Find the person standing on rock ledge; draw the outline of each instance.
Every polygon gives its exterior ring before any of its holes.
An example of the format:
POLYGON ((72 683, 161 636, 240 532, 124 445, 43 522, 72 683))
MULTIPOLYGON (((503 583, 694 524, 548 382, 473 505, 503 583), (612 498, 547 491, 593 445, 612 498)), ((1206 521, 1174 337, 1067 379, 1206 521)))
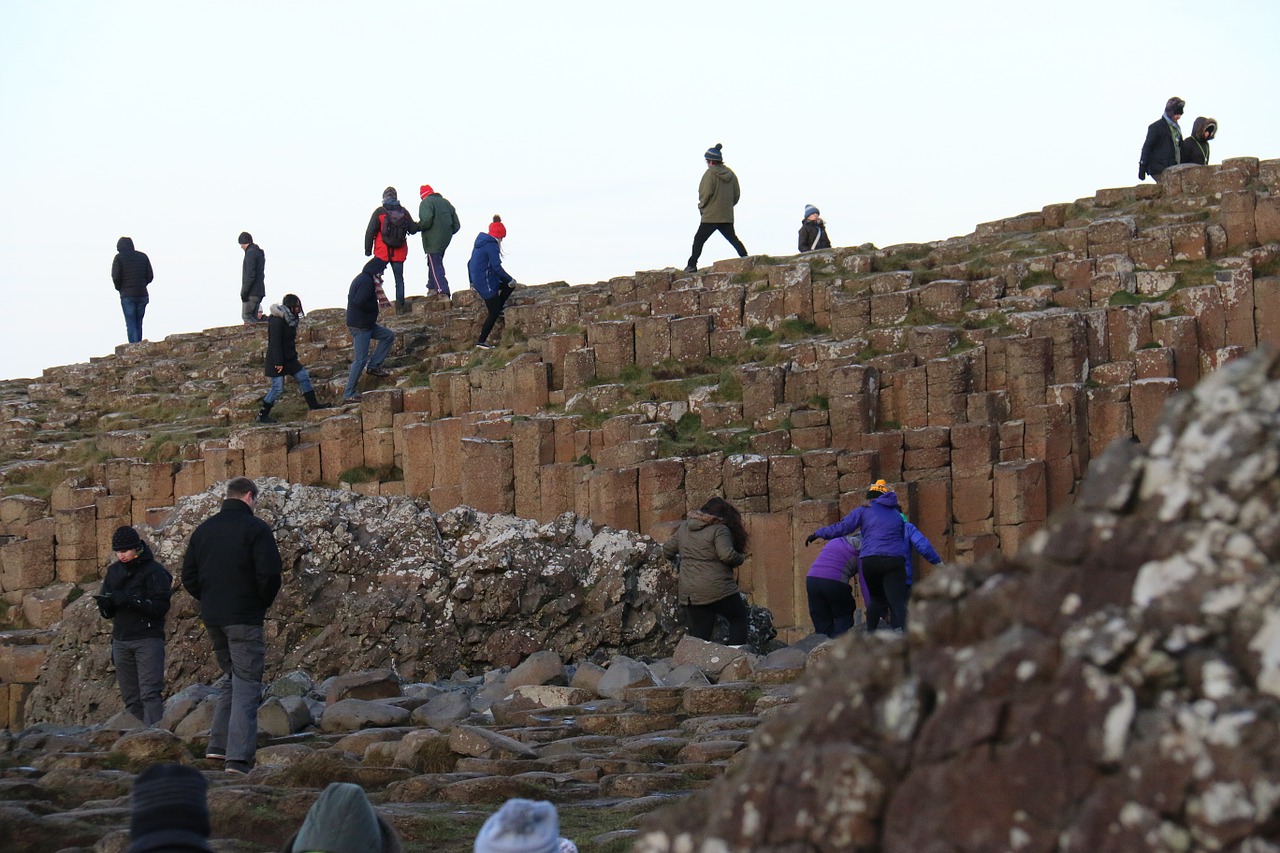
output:
POLYGON ((112 547, 116 560, 108 567, 101 590, 95 597, 101 615, 114 621, 112 633, 112 658, 122 699, 128 711, 148 726, 154 726, 161 720, 164 710, 162 695, 165 653, 165 618, 171 603, 172 577, 163 565, 155 560, 150 549, 132 526, 120 526, 113 533, 112 547))
POLYGON ((678 581, 677 597, 685 612, 688 635, 710 642, 717 616, 723 616, 729 623, 728 645, 740 646, 748 641, 748 611, 734 576, 734 569, 745 561, 748 538, 738 510, 725 499, 714 497, 689 515, 663 547, 665 557, 677 563, 678 581))
POLYGON ((259 310, 262 301, 265 297, 265 254, 261 248, 254 243, 251 234, 247 231, 239 233, 238 242, 244 253, 242 269, 242 283, 240 294, 242 305, 242 320, 244 325, 251 325, 267 321, 259 310))
POLYGON ((1158 183, 1164 170, 1181 162, 1182 133, 1178 122, 1185 110, 1185 100, 1175 96, 1168 99, 1163 115, 1149 126, 1140 155, 1138 178, 1141 182, 1149 173, 1158 183))
POLYGON ((280 305, 272 305, 269 311, 268 340, 264 370, 271 383, 269 390, 264 396, 257 419, 261 423, 277 423, 269 415, 275 402, 283 393, 285 376, 294 376, 310 410, 330 408, 318 401, 307 371, 299 362, 296 346, 296 333, 298 321, 304 312, 299 296, 287 293, 280 305))
POLYGON ((126 322, 127 337, 129 344, 142 341, 142 323, 149 297, 147 287, 153 280, 153 270, 147 255, 135 249, 131 237, 120 237, 117 243, 117 252, 112 265, 112 278, 115 288, 119 293, 122 309, 126 322))
POLYGON ((722 153, 722 144, 718 143, 704 154, 707 168, 700 182, 698 206, 701 213, 701 221, 694 238, 691 255, 684 270, 687 274, 696 272, 699 258, 706 240, 717 230, 721 232, 740 257, 746 257, 747 251, 734 230, 734 207, 740 199, 740 187, 735 173, 724 164, 722 153))
POLYGON ((257 715, 261 697, 264 662, 264 616, 281 588, 281 557, 270 526, 253 514, 259 487, 249 478, 237 477, 228 483, 221 510, 198 526, 192 534, 182 564, 182 586, 196 599, 218 664, 229 683, 222 685, 210 731, 206 758, 224 761, 228 773, 245 774, 253 768, 257 743, 257 715))

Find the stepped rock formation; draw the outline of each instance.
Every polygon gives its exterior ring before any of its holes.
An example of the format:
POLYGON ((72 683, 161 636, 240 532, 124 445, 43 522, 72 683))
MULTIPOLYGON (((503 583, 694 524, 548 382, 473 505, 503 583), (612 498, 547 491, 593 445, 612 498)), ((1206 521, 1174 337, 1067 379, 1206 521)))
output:
POLYGON ((1016 556, 944 568, 919 588, 907 638, 851 637, 807 673, 794 708, 762 726, 730 772, 707 791, 652 817, 640 853, 740 850, 825 851, 1060 851, 1225 850, 1255 853, 1280 849, 1280 411, 1280 355, 1273 350, 1230 365, 1172 401, 1147 444, 1116 443, 1097 461, 1074 508, 1052 522, 1016 556))
MULTIPOLYGON (((555 649, 568 660, 582 660, 601 653, 656 655, 669 651, 677 626, 673 571, 654 542, 627 532, 599 531, 569 514, 547 524, 459 508, 437 517, 420 500, 404 497, 373 497, 264 479, 256 514, 273 525, 284 563, 284 584, 267 618, 268 673, 300 669, 322 678, 356 669, 392 668, 409 682, 445 678, 456 670, 514 665, 539 649, 555 649)), ((100 617, 90 595, 67 607, 47 663, 28 702, 28 722, 84 723, 101 721, 121 708, 110 665, 110 622, 100 617)), ((175 687, 219 677, 194 600, 182 590, 174 592, 167 646, 166 683, 175 687)), ((182 500, 156 532, 142 530, 158 557, 177 576, 191 530, 220 507, 221 495, 213 492, 182 500)))

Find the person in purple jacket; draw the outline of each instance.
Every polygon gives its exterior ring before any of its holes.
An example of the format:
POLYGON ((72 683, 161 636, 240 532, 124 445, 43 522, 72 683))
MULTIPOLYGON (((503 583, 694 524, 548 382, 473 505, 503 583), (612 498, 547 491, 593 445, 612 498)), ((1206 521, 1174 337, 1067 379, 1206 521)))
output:
POLYGON ((853 628, 856 606, 850 581, 852 576, 858 572, 860 535, 854 534, 830 539, 813 562, 806 576, 806 591, 810 616, 816 633, 834 638, 853 628))
POLYGON ((907 613, 906 572, 904 550, 905 525, 896 494, 889 490, 884 480, 878 480, 867 490, 868 503, 853 510, 843 519, 835 524, 820 528, 806 539, 805 546, 819 538, 829 540, 848 535, 858 530, 862 531, 861 565, 869 596, 867 604, 867 631, 874 632, 886 611, 890 612, 890 625, 896 631, 904 630, 907 613))

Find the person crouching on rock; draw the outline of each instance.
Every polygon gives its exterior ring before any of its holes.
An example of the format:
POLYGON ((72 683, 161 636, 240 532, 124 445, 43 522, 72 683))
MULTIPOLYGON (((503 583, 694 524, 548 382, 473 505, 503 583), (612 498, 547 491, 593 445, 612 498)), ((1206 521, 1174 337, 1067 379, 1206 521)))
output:
POLYGON ((307 370, 299 363, 296 346, 296 336, 298 320, 304 313, 300 298, 293 294, 287 294, 279 305, 272 305, 269 312, 268 339, 264 372, 271 382, 269 390, 263 398, 257 420, 261 423, 277 423, 269 414, 275 402, 282 396, 285 376, 294 376, 310 410, 330 408, 318 401, 307 370))
POLYGON ((698 510, 690 513, 663 547, 664 554, 674 562, 678 556, 678 601, 684 607, 688 635, 710 642, 717 614, 729 622, 728 645, 740 646, 747 643, 748 611, 734 576, 734 569, 745 561, 748 537, 738 510, 723 498, 712 497, 698 510))
POLYGON ((163 700, 165 617, 170 607, 172 577, 163 565, 155 560, 150 549, 133 527, 121 526, 113 533, 112 546, 116 559, 108 568, 101 590, 95 597, 101 616, 114 620, 112 635, 112 658, 122 699, 128 711, 148 726, 156 725, 164 714, 163 700))

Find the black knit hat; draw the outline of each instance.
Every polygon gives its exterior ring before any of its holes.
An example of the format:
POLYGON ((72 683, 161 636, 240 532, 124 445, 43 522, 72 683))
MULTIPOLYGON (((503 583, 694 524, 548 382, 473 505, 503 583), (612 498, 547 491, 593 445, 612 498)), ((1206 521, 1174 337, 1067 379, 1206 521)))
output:
POLYGON ((708 160, 719 163, 723 163, 722 148, 722 143, 717 143, 716 145, 706 151, 704 156, 706 160, 708 160))
POLYGON ((209 850, 207 841, 210 831, 210 821, 206 795, 208 782, 199 771, 183 765, 167 763, 150 766, 135 779, 132 794, 131 840, 136 844, 145 837, 163 836, 169 845, 176 847, 187 845, 203 850, 209 850))
POLYGON ((142 541, 138 533, 133 527, 127 526, 120 526, 114 532, 112 538, 112 550, 116 552, 132 550, 138 548, 142 545, 142 541))
POLYGON ((250 233, 246 231, 242 231, 238 238, 238 243, 242 245, 253 244, 253 239, 250 233))

